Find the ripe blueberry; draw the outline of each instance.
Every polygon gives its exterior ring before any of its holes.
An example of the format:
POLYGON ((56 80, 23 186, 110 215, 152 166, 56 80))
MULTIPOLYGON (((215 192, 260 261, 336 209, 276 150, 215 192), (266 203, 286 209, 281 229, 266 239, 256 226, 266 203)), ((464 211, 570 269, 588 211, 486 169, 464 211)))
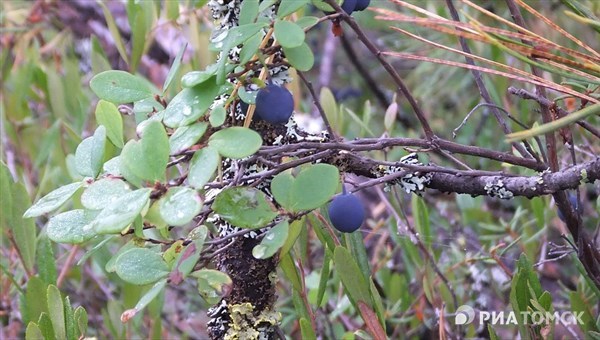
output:
POLYGON ((355 0, 344 0, 344 1, 341 7, 348 15, 351 15, 352 12, 356 10, 357 2, 359 1, 355 0))
POLYGON ((292 114, 294 107, 294 100, 292 94, 285 88, 272 84, 270 84, 258 91, 255 103, 256 107, 255 114, 260 118, 272 124, 283 124, 287 123, 292 114))
MULTIPOLYGON (((568 196, 571 205, 576 212, 578 209, 578 205, 577 196, 572 194, 569 194, 569 198, 568 196)), ((565 219, 565 217, 559 208, 557 213, 558 215, 558 216, 561 221, 566 222, 565 219)))
POLYGON ((335 197, 334 197, 329 206, 328 210, 330 219, 334 227, 341 232, 348 233, 354 232, 356 230, 361 226, 365 218, 365 210, 360 200, 352 194, 341 194, 335 197))
POLYGON ((370 0, 357 0, 356 5, 354 9, 354 11, 362 11, 367 8, 370 4, 370 0))

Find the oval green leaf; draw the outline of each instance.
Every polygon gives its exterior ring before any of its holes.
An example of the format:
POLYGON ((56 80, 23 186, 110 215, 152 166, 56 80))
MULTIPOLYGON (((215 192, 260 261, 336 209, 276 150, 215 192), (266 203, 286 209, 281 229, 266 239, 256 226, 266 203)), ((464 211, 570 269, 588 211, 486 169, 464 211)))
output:
POLYGON ((237 227, 254 229, 263 227, 271 221, 277 216, 277 212, 264 193, 254 188, 248 187, 236 187, 226 189, 217 195, 212 207, 215 213, 228 222, 237 227))
POLYGON ((339 182, 339 172, 337 168, 328 164, 316 164, 308 167, 302 170, 295 179, 290 195, 292 211, 296 211, 311 210, 319 207, 326 203, 336 193, 339 182))
POLYGON ((75 192, 82 186, 82 182, 78 182, 67 185, 61 187, 51 192, 39 200, 25 212, 23 216, 24 218, 37 217, 54 210, 58 208, 74 195, 75 192))
POLYGON ((223 287, 232 285, 232 279, 226 274, 217 270, 209 269, 202 269, 191 274, 198 279, 198 290, 201 296, 208 302, 212 304, 216 303, 227 289, 223 287))
POLYGON ((190 222, 200 211, 202 204, 201 200, 197 192, 191 189, 183 187, 173 187, 168 190, 165 196, 159 200, 159 209, 162 219, 170 225, 177 226, 181 226, 190 222))
POLYGON ((287 220, 284 220, 269 230, 258 245, 255 246, 252 251, 253 256, 258 259, 264 259, 272 257, 285 243, 287 238, 289 228, 289 224, 287 220))
POLYGON ((48 238, 57 243, 65 243, 78 244, 83 243, 93 238, 96 234, 93 230, 84 228, 89 222, 85 212, 83 209, 78 209, 56 215, 50 219, 47 225, 47 230, 48 238))
POLYGON ((98 74, 91 79, 90 86, 93 92, 100 98, 117 104, 130 103, 149 97, 154 96, 145 81, 127 72, 115 70, 110 70, 98 74))
POLYGON ((300 71, 309 71, 314 64, 314 56, 312 51, 306 43, 302 43, 299 47, 289 48, 284 47, 284 52, 287 59, 290 64, 295 68, 300 71))
POLYGON ((149 188, 144 188, 133 191, 121 196, 122 197, 104 208, 92 222, 85 227, 88 228, 92 228, 96 233, 103 234, 119 233, 135 220, 135 219, 142 211, 148 202, 151 191, 149 188))
POLYGON ((209 137, 209 145, 217 150, 220 155, 227 158, 240 159, 251 155, 260 149, 262 143, 262 139, 258 133, 248 128, 240 127, 232 127, 218 131, 209 137))
POLYGON ((180 153, 186 150, 197 142, 204 134, 208 127, 208 123, 204 122, 200 122, 195 124, 187 126, 182 126, 176 129, 169 139, 170 153, 171 155, 175 155, 180 153))
POLYGON ((218 127, 222 125, 225 121, 226 117, 226 111, 222 105, 218 105, 210 112, 209 121, 212 127, 218 127))
POLYGON ((118 257, 116 261, 116 272, 119 277, 125 281, 137 285, 144 285, 154 283, 167 276, 169 272, 169 268, 159 253, 145 248, 134 248, 125 252, 118 257))
POLYGON ((95 114, 96 120, 99 125, 103 125, 106 129, 106 134, 109 140, 117 147, 122 148, 124 144, 123 139, 123 122, 122 117, 116 106, 112 103, 104 100, 100 100, 96 107, 95 114))
POLYGON ((275 22, 274 29, 275 37, 282 47, 287 48, 293 48, 301 46, 305 39, 305 33, 303 29, 295 23, 288 21, 283 20, 279 20, 275 22))
POLYGON ((219 155, 215 148, 209 146, 195 152, 195 153, 190 162, 188 177, 188 183, 196 189, 202 189, 207 182, 211 179, 218 166, 220 159, 219 155))
POLYGON ((157 121, 150 121, 145 126, 142 137, 140 141, 131 141, 126 144, 121 154, 121 171, 128 181, 130 180, 126 175, 130 173, 143 180, 152 181, 164 181, 166 169, 170 154, 168 137, 162 124, 157 121))
POLYGON ((194 122, 205 114, 218 94, 220 87, 216 85, 213 78, 191 88, 185 88, 174 97, 168 105, 164 112, 164 122, 166 126, 173 128, 190 124, 194 122))
POLYGON ((83 140, 76 149, 75 157, 76 163, 76 168, 80 175, 86 177, 96 177, 101 170, 103 157, 105 148, 106 132, 106 128, 103 126, 99 126, 96 130, 93 136, 91 136, 83 140))
POLYGON ((289 171, 281 173, 277 175, 272 179, 271 186, 271 192, 277 202, 284 208, 289 211, 292 210, 291 192, 295 180, 289 171))
POLYGON ((95 182, 84 191, 81 197, 81 202, 84 207, 91 210, 99 210, 103 209, 108 205, 120 198, 123 195, 131 191, 129 187, 123 180, 113 178, 105 178, 95 182))
POLYGON ((278 8, 277 15, 280 19, 295 12, 310 2, 310 0, 282 0, 278 8))

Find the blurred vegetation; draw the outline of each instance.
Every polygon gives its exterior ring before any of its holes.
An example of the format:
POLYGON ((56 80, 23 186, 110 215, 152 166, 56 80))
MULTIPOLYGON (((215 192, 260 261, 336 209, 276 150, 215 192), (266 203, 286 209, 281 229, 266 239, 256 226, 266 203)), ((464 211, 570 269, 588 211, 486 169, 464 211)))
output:
MULTIPOLYGON (((96 126, 94 110, 97 99, 88 86, 92 76, 107 69, 123 69, 143 76, 153 88, 160 88, 175 56, 186 42, 188 46, 181 67, 164 97, 171 99, 179 87, 180 76, 214 62, 216 56, 206 48, 211 33, 210 14, 202 1, 127 1, 85 6, 92 14, 69 14, 69 1, 2 1, 0 55, 2 86, 0 96, 2 152, 1 186, 2 224, 0 291, 0 338, 23 338, 26 331, 49 338, 76 338, 81 335, 104 338, 205 338, 206 312, 208 306, 191 282, 169 288, 126 324, 120 321, 123 312, 134 307, 151 286, 133 286, 105 269, 108 262, 128 239, 112 237, 77 246, 52 243, 45 234, 46 218, 22 219, 23 212, 36 200, 58 187, 80 178, 73 163, 76 146, 93 132, 96 126), (51 324, 54 334, 44 334, 42 324, 51 324), (87 18, 96 30, 82 31, 87 18), (41 327, 28 330, 29 320, 41 327)), ((374 288, 382 296, 381 305, 389 338, 438 336, 436 306, 444 305, 449 312, 456 310, 451 294, 406 231, 399 231, 401 213, 406 212, 440 270, 446 275, 460 304, 490 310, 518 310, 523 307, 512 295, 525 291, 539 310, 584 311, 587 322, 584 326, 551 325, 549 330, 536 325, 524 330, 511 326, 494 330, 501 338, 514 337, 516 330, 533 337, 549 334, 559 337, 599 338, 600 333, 599 303, 600 291, 591 283, 565 239, 568 232, 557 217, 554 204, 549 196, 532 199, 518 198, 508 201, 463 195, 426 194, 423 198, 384 193, 374 189, 360 195, 369 204, 369 217, 363 232, 339 238, 351 251, 362 271, 372 275, 374 288), (522 279, 533 268, 535 275, 522 279)), ((334 254, 326 248, 323 221, 310 214, 302 223, 313 228, 301 228, 292 253, 294 262, 301 264, 302 296, 292 286, 289 271, 280 275, 278 308, 283 315, 283 333, 300 338, 300 318, 314 312, 319 334, 326 338, 369 338, 362 319, 341 287, 339 272, 329 267, 334 254)), ((389 136, 420 137, 409 106, 399 99, 398 120, 389 126, 383 123, 386 109, 354 68, 357 61, 371 74, 389 104, 395 99, 393 82, 359 42, 349 39, 359 58, 353 62, 342 47, 327 56, 333 60, 329 84, 321 90, 321 100, 336 130, 348 138, 389 136)), ((437 134, 450 140, 454 129, 481 100, 469 70, 392 57, 393 64, 421 104, 437 134)), ((376 13, 367 10, 354 16, 382 49, 462 62, 462 57, 424 44, 389 28, 390 24, 444 45, 458 48, 457 37, 408 23, 392 23, 375 19, 376 13)), ((482 107, 458 133, 457 142, 511 152, 488 109, 482 107)), ((497 76, 483 76, 493 100, 529 127, 538 121, 537 105, 508 95, 508 86, 526 87, 523 83, 497 76)), ((533 1, 532 6, 595 50, 600 51, 597 27, 564 13, 573 9, 558 1, 533 1)), ((597 238, 600 205, 598 184, 581 185, 583 226, 597 238)), ((322 72, 323 50, 331 27, 325 22, 306 35, 316 57, 315 67, 307 74, 316 84, 322 72)), ((494 46, 473 41, 472 54, 526 71, 528 65, 494 46)), ((563 46, 578 49, 574 43, 524 11, 530 29, 563 46)), ((573 126, 576 150, 586 156, 600 155, 598 139, 573 126)), ((299 111, 310 117, 312 99, 295 80, 292 87, 299 111)), ((147 108, 136 107, 133 116, 123 115, 126 136, 135 136, 135 126, 147 108)), ((471 17, 487 26, 499 24, 470 7, 460 6, 462 18, 471 17)), ((442 1, 413 1, 416 5, 448 18, 447 9, 442 1)), ((507 20, 511 16, 503 1, 481 1, 481 5, 507 20)), ((466 157, 462 160, 485 170, 503 170, 488 160, 466 157)), ((372 1, 373 6, 413 15, 409 9, 383 1, 372 1)), ((494 331, 469 326, 466 336, 492 336, 494 331)), ((571 162, 568 148, 560 143, 558 156, 563 167, 571 162)), ((581 1, 590 14, 600 15, 599 1, 581 1)), ((396 160, 406 152, 396 149, 388 154, 372 152, 378 157, 396 160)), ((589 117, 588 123, 600 127, 600 116, 589 117)), ((532 170, 514 169, 516 173, 532 175, 532 170)))

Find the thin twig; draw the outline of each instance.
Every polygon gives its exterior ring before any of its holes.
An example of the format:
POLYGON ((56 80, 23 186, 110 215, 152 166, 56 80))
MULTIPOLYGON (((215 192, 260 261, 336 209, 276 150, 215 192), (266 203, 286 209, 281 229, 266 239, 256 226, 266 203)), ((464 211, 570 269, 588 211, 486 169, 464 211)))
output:
POLYGON ((316 107, 324 123, 329 134, 331 139, 337 139, 327 117, 318 97, 315 92, 311 82, 307 79, 301 71, 297 71, 298 76, 300 77, 308 89, 313 99, 313 103, 316 107))

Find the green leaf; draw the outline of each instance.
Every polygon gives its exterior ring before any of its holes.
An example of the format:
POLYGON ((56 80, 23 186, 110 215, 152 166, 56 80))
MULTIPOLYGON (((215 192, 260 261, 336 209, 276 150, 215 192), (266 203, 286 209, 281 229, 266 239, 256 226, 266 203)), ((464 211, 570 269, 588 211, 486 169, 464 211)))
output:
POLYGON ((73 196, 78 189, 82 186, 82 182, 78 182, 63 186, 51 192, 39 200, 31 207, 25 212, 23 216, 24 218, 37 217, 54 210, 58 208, 62 205, 73 196))
POLYGON ((24 304, 25 308, 21 310, 23 316, 23 320, 27 322, 30 321, 36 321, 40 318, 41 314, 48 311, 47 306, 47 299, 46 294, 47 286, 38 276, 32 276, 27 282, 25 293, 24 304))
POLYGON ((53 285, 49 285, 47 291, 47 299, 49 315, 51 320, 55 335, 57 339, 66 339, 65 317, 64 312, 64 306, 62 297, 60 292, 57 287, 53 285))
POLYGON ((52 323, 52 321, 49 316, 47 312, 45 312, 40 315, 38 322, 37 322, 43 335, 43 339, 48 340, 55 340, 56 338, 52 323))
POLYGON ((197 120, 205 114, 219 92, 220 88, 214 81, 214 77, 200 84, 190 88, 185 88, 174 97, 168 105, 164 112, 164 124, 169 127, 174 128, 191 124, 197 120))
POLYGON ((226 111, 222 105, 218 105, 210 112, 209 121, 212 127, 218 127, 222 125, 225 121, 226 117, 226 111))
POLYGON ((339 184, 339 172, 336 167, 326 164, 317 164, 304 167, 295 179, 288 173, 282 173, 277 175, 272 181, 271 188, 273 194, 278 203, 288 210, 293 212, 297 212, 305 210, 311 210, 320 207, 330 199, 335 193, 339 184))
POLYGON ((317 339, 312 325, 310 321, 305 318, 300 318, 300 327, 301 329, 302 339, 307 340, 315 340, 317 339))
MULTIPOLYGON (((116 272, 116 267, 117 259, 123 254, 128 251, 137 247, 135 240, 133 239, 128 242, 119 249, 116 254, 113 255, 105 265, 104 269, 108 272, 112 273, 116 272)), ((118 236, 114 236, 112 237, 116 237, 118 236)))
POLYGON ((247 90, 242 85, 238 91, 238 95, 242 101, 248 104, 255 104, 256 98, 258 91, 252 90, 247 90))
POLYGON ((584 332, 598 331, 594 318, 594 306, 588 302, 586 297, 581 295, 582 293, 578 291, 572 291, 569 295, 571 306, 571 312, 581 314, 581 319, 583 322, 580 326, 584 332))
POLYGON ((133 5, 131 16, 129 23, 131 28, 131 48, 130 69, 134 71, 137 70, 139 62, 141 59, 147 43, 147 35, 148 31, 147 20, 152 18, 147 18, 146 11, 139 5, 133 5))
POLYGON ((191 274, 197 278, 198 286, 198 290, 201 296, 209 303, 216 303, 220 299, 224 292, 230 290, 225 288, 232 285, 232 281, 228 275, 217 270, 209 269, 202 269, 191 274))
POLYGON ((169 160, 169 143, 167 134, 162 124, 157 121, 149 121, 145 127, 140 141, 131 141, 126 144, 121 154, 121 171, 125 170, 124 175, 128 169, 135 176, 143 180, 153 182, 157 181, 164 182, 167 164, 169 160))
POLYGON ((14 182, 8 169, 1 161, 0 164, 0 195, 2 204, 0 204, 0 229, 5 233, 11 231, 23 262, 23 266, 28 270, 32 272, 35 262, 37 229, 33 220, 23 218, 26 209, 32 205, 27 192, 22 184, 14 182))
POLYGON ((148 87, 146 82, 138 77, 127 72, 115 70, 111 70, 100 73, 93 77, 90 82, 90 86, 93 92, 100 98, 116 104, 130 103, 138 101, 149 97, 153 97, 153 93, 148 87))
POLYGON ((217 70, 216 65, 212 64, 202 71, 192 71, 187 73, 182 77, 181 82, 182 87, 187 88, 192 88, 205 82, 212 78, 216 74, 217 70))
POLYGON ((361 301, 372 307, 373 303, 370 295, 369 286, 363 274, 360 270, 349 251, 343 247, 339 246, 335 248, 334 257, 335 269, 348 293, 355 303, 361 301))
MULTIPOLYGON (((431 230, 430 224, 429 213, 424 201, 417 195, 412 195, 411 200, 412 213, 414 220, 414 224, 415 228, 421 237, 425 240, 430 240, 434 239, 431 230)), ((432 254, 435 254, 432 249, 432 243, 426 241, 427 247, 432 254)))
POLYGON ((600 104, 595 104, 585 108, 569 114, 569 115, 563 117, 527 130, 516 132, 506 135, 506 142, 510 143, 556 131, 562 128, 591 116, 600 114, 600 104))
POLYGON ((286 219, 275 226, 268 230, 268 231, 259 244, 254 247, 252 251, 253 256, 258 259, 264 259, 272 257, 284 244, 287 238, 288 234, 289 224, 286 219))
POLYGON ((79 333, 79 337, 83 336, 85 335, 87 331, 88 321, 88 316, 86 310, 81 306, 79 306, 75 309, 74 314, 74 318, 77 329, 79 333))
POLYGON ((27 325, 25 336, 25 340, 35 340, 44 339, 44 337, 39 327, 36 323, 32 322, 29 322, 28 327, 27 325))
POLYGON ((129 64, 126 49, 121 37, 119 30, 113 17, 111 12, 104 2, 98 2, 102 9, 107 26, 112 37, 119 54, 125 62, 125 63, 129 64))
POLYGON ((288 254, 281 256, 279 266, 283 271, 285 275, 288 279, 292 285, 294 291, 302 291, 302 286, 301 279, 292 257, 289 252, 288 254))
POLYGON ((193 230, 191 234, 193 238, 193 242, 187 245, 179 254, 177 258, 175 267, 169 276, 170 283, 178 285, 191 273, 201 256, 205 240, 208 234, 208 230, 206 226, 202 225, 193 230))
POLYGON ((241 5, 239 17, 239 25, 243 25, 253 23, 256 19, 258 15, 259 0, 244 0, 241 5))
POLYGON ((257 54, 259 48, 262 41, 262 35, 255 35, 247 40, 243 45, 240 51, 239 56, 239 64, 242 65, 246 64, 249 61, 257 54))
POLYGON ((310 2, 310 0, 282 0, 280 4, 277 13, 278 18, 283 18, 295 12, 310 2))
POLYGON ((129 314, 128 317, 129 319, 134 316, 137 312, 141 311, 165 289, 167 283, 167 279, 162 279, 154 284, 153 287, 144 294, 137 303, 133 309, 134 313, 129 314))
POLYGON ((248 128, 240 127, 231 127, 215 132, 209 139, 209 146, 214 147, 218 152, 221 155, 228 158, 239 159, 252 155, 259 150, 262 144, 262 139, 258 133, 248 128))
POLYGON ((106 128, 101 125, 96 130, 93 136, 91 136, 83 140, 79 145, 76 150, 75 156, 77 172, 82 176, 95 178, 101 170, 105 147, 106 135, 106 128))
POLYGON ((115 264, 117 275, 125 281, 137 285, 151 284, 165 277, 169 274, 169 269, 167 265, 160 254, 147 248, 134 248, 125 252, 118 257, 115 264))
POLYGON ((38 241, 38 248, 36 253, 37 261, 38 275, 45 283, 50 284, 56 284, 57 276, 57 272, 55 259, 51 241, 46 235, 41 235, 38 241))
POLYGON ((313 67, 314 63, 314 55, 311 49, 306 43, 302 43, 299 47, 289 48, 284 47, 284 52, 287 59, 290 64, 295 68, 300 71, 309 71, 313 67))
POLYGON ((209 146, 196 151, 190 162, 188 176, 188 182, 194 189, 203 189, 204 185, 211 179, 218 166, 220 159, 218 152, 215 148, 209 146))
POLYGON ((287 254, 294 245, 301 232, 304 227, 304 218, 293 221, 289 226, 287 239, 281 249, 280 256, 287 254))
POLYGON ((222 218, 233 225, 238 227, 255 229, 263 227, 270 222, 277 216, 277 212, 264 193, 254 188, 248 187, 233 187, 224 190, 218 194, 211 208, 222 218))
POLYGON ((325 250, 323 260, 323 264, 319 280, 316 303, 317 306, 321 306, 325 292, 327 287, 327 283, 330 275, 330 266, 331 256, 329 251, 325 250))
POLYGON ((93 229, 96 233, 103 234, 119 233, 134 221, 144 208, 147 205, 151 191, 149 188, 143 188, 127 193, 117 200, 105 207, 91 223, 85 226, 84 230, 87 228, 93 229))
POLYGON ((181 66, 181 63, 183 55, 187 47, 187 43, 186 42, 181 48, 174 59, 170 69, 166 77, 165 81, 163 85, 163 95, 165 92, 169 87, 172 81, 178 73, 181 66))
POLYGON ((274 27, 274 31, 275 37, 282 47, 287 48, 293 48, 301 46, 304 42, 305 38, 305 32, 301 27, 294 23, 289 21, 281 20, 276 20, 274 27))
POLYGON ((177 226, 182 226, 188 223, 199 213, 202 206, 202 202, 200 197, 197 192, 189 188, 183 187, 171 187, 163 197, 158 201, 161 218, 170 225, 177 226))
POLYGON ((318 17, 310 16, 304 16, 300 18, 296 21, 297 25, 304 29, 306 29, 315 25, 319 22, 319 18, 318 17))
POLYGON ((83 243, 93 238, 96 234, 94 230, 84 227, 90 222, 84 210, 80 209, 65 212, 52 217, 47 224, 47 229, 48 237, 53 241, 59 243, 65 243, 78 244, 83 243))
MULTIPOLYGON (((231 49, 243 43, 260 32, 264 28, 269 24, 262 22, 257 23, 248 24, 235 27, 229 30, 222 43, 222 53, 226 57, 231 49)), ((224 57, 219 60, 217 67, 217 73, 216 83, 221 84, 225 83, 227 61, 230 58, 224 57)))
POLYGON ((180 153, 186 150, 193 145, 203 136, 206 131, 208 127, 208 123, 204 122, 199 122, 192 125, 182 126, 176 129, 169 139, 170 151, 170 155, 175 155, 180 153))
POLYGON ((113 144, 119 148, 123 148, 123 122, 122 117, 116 106, 112 103, 101 99, 96 106, 95 115, 97 123, 105 127, 106 129, 106 134, 108 138, 113 144))
POLYGON ((121 180, 116 178, 107 177, 97 181, 92 184, 87 188, 86 188, 81 197, 81 203, 86 209, 95 210, 103 210, 106 206, 120 198, 121 196, 130 192, 130 188, 128 184, 121 180))

